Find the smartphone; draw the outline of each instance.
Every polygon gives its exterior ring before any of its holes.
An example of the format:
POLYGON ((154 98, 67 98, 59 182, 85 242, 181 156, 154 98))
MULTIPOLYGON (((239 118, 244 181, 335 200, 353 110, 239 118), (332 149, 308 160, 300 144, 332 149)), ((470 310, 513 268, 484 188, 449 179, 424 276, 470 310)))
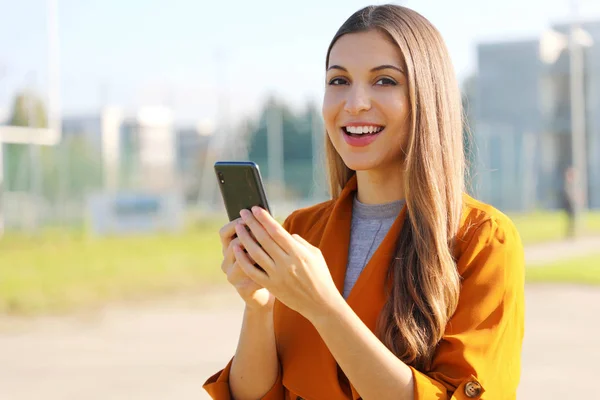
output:
POLYGON ((219 186, 229 220, 232 221, 240 217, 240 211, 243 209, 250 209, 255 206, 261 207, 271 214, 271 211, 267 199, 259 167, 256 163, 249 161, 219 161, 214 164, 214 168, 218 181, 219 186))

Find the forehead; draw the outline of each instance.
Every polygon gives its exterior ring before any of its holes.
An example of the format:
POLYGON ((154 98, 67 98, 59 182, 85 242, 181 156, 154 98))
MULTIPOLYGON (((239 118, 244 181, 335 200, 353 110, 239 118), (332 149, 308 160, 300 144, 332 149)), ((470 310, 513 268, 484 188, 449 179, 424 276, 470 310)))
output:
POLYGON ((359 68, 362 66, 369 68, 379 65, 390 64, 400 67, 404 67, 404 58, 400 49, 392 40, 388 35, 376 30, 370 30, 370 31, 346 34, 340 37, 333 46, 330 53, 328 65, 339 65, 349 69, 353 67, 359 68))

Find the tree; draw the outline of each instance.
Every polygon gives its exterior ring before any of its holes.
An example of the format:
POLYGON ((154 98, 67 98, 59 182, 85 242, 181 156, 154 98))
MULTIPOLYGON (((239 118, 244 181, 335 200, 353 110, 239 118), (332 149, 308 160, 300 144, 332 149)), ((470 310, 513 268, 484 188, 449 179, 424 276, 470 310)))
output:
MULTIPOLYGON (((4 153, 5 183, 7 190, 12 191, 26 190, 29 186, 31 181, 31 173, 29 160, 28 145, 20 144, 5 144, 4 153)), ((17 94, 14 100, 9 125, 15 126, 43 128, 47 128, 47 115, 43 101, 33 92, 25 90, 17 94)))
POLYGON ((292 192, 294 196, 304 197, 309 195, 313 184, 312 165, 312 139, 311 134, 312 124, 311 117, 314 112, 313 107, 309 107, 304 113, 296 114, 284 103, 272 97, 265 104, 256 122, 251 121, 247 122, 248 129, 249 159, 257 163, 268 179, 269 174, 268 167, 268 147, 267 118, 270 112, 274 111, 280 113, 282 117, 284 172, 284 177, 288 191, 292 192))
POLYGON ((469 193, 473 194, 474 192, 477 157, 475 142, 475 114, 474 110, 477 100, 477 76, 473 74, 467 77, 462 83, 461 88, 461 97, 465 122, 463 134, 463 143, 467 165, 466 177, 467 177, 466 185, 469 193))
POLYGON ((15 98, 13 104, 12 115, 10 121, 10 125, 15 126, 43 128, 47 128, 47 115, 43 101, 33 92, 29 91, 21 91, 15 98))
POLYGON ((258 123, 252 124, 250 145, 249 148, 249 155, 251 159, 266 160, 268 156, 267 151, 267 119, 270 112, 274 111, 280 113, 282 117, 283 125, 284 160, 306 160, 311 158, 311 140, 310 136, 311 122, 306 114, 295 115, 285 103, 280 102, 271 97, 264 106, 259 118, 258 123))

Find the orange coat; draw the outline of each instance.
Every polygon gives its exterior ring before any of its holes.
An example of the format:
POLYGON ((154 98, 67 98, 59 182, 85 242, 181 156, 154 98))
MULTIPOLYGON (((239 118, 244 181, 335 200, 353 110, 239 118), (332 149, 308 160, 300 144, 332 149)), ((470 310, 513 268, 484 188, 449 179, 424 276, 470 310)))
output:
MULTIPOLYGON (((458 306, 447 326, 429 370, 419 371, 411 367, 414 379, 415 399, 515 399, 520 376, 520 358, 524 327, 524 255, 519 235, 510 219, 491 206, 479 202, 465 195, 465 206, 454 254, 462 281, 458 306)), ((276 300, 274 311, 274 327, 281 369, 276 383, 262 399, 358 400, 360 396, 348 381, 316 330, 307 319, 276 300)), ((353 193, 356 189, 356 178, 352 178, 338 199, 296 211, 287 218, 283 226, 290 232, 299 234, 312 244, 320 248, 338 288, 342 293, 348 254, 353 193)), ((386 300, 384 284, 388 269, 406 213, 406 206, 401 212, 385 238, 360 275, 347 300, 348 304, 367 326, 374 332, 376 320, 386 300)), ((209 378, 203 388, 216 400, 231 399, 228 382, 231 360, 226 368, 209 378)))

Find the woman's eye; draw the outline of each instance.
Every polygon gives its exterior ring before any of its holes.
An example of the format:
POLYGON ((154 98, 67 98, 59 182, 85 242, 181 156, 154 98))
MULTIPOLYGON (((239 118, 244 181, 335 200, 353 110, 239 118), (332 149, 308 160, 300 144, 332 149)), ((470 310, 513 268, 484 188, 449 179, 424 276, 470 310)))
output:
POLYGON ((397 85, 396 81, 390 78, 380 78, 376 83, 376 85, 391 86, 393 86, 397 85))
POLYGON ((342 78, 333 78, 333 79, 329 81, 329 85, 343 85, 348 83, 346 79, 342 78))

